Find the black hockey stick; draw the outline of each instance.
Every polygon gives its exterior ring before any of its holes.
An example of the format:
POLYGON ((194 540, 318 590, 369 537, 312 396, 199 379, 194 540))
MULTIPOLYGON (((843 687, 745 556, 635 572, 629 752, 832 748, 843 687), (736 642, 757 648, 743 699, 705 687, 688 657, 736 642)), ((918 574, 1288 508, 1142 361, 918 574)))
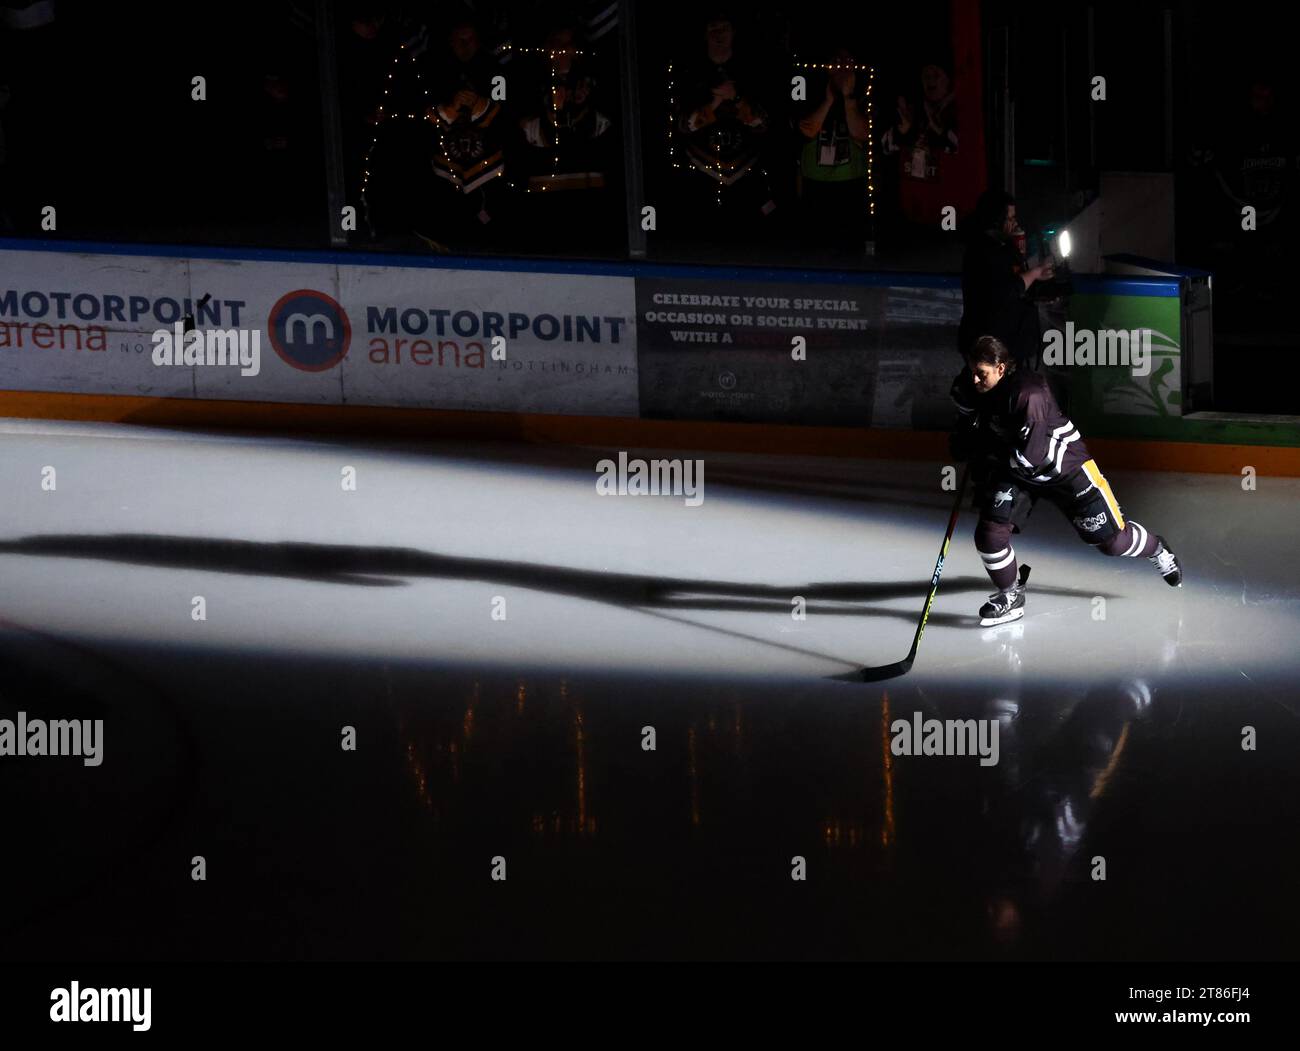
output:
POLYGON ((860 673, 862 680, 868 682, 879 681, 903 675, 911 669, 919 647, 937 591, 947 552, 959 515, 969 473, 969 464, 963 470, 953 507, 932 577, 928 594, 909 653, 905 659, 885 666, 863 668, 860 673))

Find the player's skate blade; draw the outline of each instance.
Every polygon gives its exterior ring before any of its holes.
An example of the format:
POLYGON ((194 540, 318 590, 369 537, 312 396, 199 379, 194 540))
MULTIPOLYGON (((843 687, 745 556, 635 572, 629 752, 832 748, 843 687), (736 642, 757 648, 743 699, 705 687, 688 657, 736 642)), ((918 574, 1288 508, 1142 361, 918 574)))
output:
POLYGON ((1006 592, 995 592, 979 610, 981 627, 991 627, 1016 621, 1023 617, 1025 608, 1025 593, 1023 587, 1018 587, 1006 592))
POLYGON ((1168 547, 1163 537, 1157 536, 1157 550, 1153 555, 1149 556, 1149 560, 1158 570, 1169 586, 1182 587, 1182 576, 1181 567, 1176 556, 1168 547))

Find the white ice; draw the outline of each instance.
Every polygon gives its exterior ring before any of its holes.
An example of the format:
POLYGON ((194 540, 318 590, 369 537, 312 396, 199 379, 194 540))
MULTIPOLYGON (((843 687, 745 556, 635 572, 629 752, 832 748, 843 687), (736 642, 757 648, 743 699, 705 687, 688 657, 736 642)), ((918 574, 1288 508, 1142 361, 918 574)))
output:
MULTIPOLYGON (((908 649, 951 504, 939 464, 702 453, 705 499, 697 508, 674 496, 600 496, 595 463, 618 450, 538 447, 500 443, 429 445, 188 433, 130 426, 1 420, 0 618, 100 647, 137 639, 274 654, 314 654, 512 671, 620 671, 649 677, 822 678, 900 659, 908 649), (267 549, 255 572, 229 558, 228 542, 335 546, 333 551, 267 549), (353 577, 308 579, 264 571, 314 557, 307 572, 326 575, 339 555, 353 577), (345 491, 340 478, 346 466, 356 468, 357 491, 345 491), (796 595, 808 599, 806 620, 791 617, 796 595), (195 595, 206 600, 206 621, 190 616, 195 595), (495 598, 504 598, 505 619, 493 619, 495 598), (55 488, 41 486, 53 467, 55 488)), ((1185 565, 1185 587, 1171 590, 1145 559, 1105 558, 1082 544, 1056 509, 1041 505, 1014 547, 1033 568, 1025 621, 993 631, 977 627, 974 613, 990 589, 971 541, 974 515, 963 512, 913 676, 917 681, 1129 675, 1249 684, 1292 706, 1289 684, 1300 669, 1300 582, 1293 530, 1300 480, 1260 476, 1256 492, 1243 490, 1241 476, 1123 472, 1101 463, 1127 515, 1166 537, 1185 565)), ((691 452, 631 450, 633 455, 686 458, 691 452)))

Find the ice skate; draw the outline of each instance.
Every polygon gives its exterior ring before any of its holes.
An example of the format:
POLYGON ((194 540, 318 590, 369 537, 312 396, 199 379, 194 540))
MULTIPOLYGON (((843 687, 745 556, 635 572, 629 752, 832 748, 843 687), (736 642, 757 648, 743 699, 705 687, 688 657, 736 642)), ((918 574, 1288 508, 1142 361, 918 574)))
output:
POLYGON ((1149 557, 1149 561, 1156 567, 1169 585, 1175 587, 1181 587, 1182 581, 1181 567, 1176 555, 1169 548, 1163 537, 1157 536, 1158 545, 1155 553, 1149 557))
POLYGON ((1007 591, 1001 591, 993 593, 979 611, 981 627, 990 627, 1015 621, 1023 618, 1025 607, 1025 587, 1017 586, 1007 591))

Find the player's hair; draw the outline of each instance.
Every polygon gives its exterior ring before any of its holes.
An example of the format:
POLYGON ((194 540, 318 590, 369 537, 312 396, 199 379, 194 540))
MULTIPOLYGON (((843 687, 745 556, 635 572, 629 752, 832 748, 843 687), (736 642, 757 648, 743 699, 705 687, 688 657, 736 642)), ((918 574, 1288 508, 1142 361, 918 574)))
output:
POLYGON ((977 340, 970 351, 969 360, 971 364, 981 363, 991 365, 1001 364, 1005 366, 1008 373, 1015 371, 1017 363, 1009 348, 994 336, 984 335, 977 340))

